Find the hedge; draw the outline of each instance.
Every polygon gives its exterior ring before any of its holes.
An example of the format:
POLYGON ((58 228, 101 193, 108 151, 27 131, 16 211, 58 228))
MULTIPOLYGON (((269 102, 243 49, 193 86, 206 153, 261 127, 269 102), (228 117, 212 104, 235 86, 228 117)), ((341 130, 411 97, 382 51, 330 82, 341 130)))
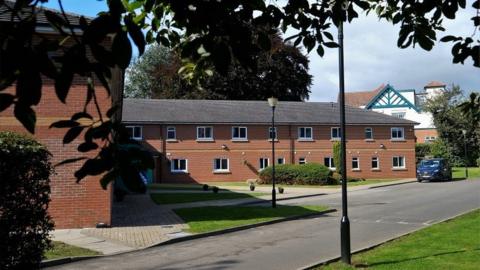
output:
MULTIPOLYGON (((284 164, 275 166, 275 173, 276 183, 280 184, 289 185, 297 184, 312 185, 324 185, 329 183, 329 179, 331 172, 328 167, 320 164, 312 163, 298 165, 300 164, 284 164)), ((260 172, 259 177, 260 178, 258 182, 260 184, 270 184, 272 181, 272 167, 270 166, 260 172)))
POLYGON ((43 252, 50 247, 49 233, 53 228, 53 222, 47 212, 50 199, 50 191, 49 178, 53 170, 49 161, 51 156, 44 146, 29 137, 11 132, 0 132, 0 269, 37 269, 43 257, 43 252))

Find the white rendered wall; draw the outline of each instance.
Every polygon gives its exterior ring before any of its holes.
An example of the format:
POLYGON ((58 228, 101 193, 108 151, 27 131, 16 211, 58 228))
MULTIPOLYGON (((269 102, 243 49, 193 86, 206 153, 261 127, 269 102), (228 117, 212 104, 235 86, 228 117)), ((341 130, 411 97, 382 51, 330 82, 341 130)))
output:
POLYGON ((430 113, 424 112, 419 113, 414 110, 415 109, 405 108, 388 108, 378 109, 374 108, 371 110, 389 115, 392 115, 392 113, 399 112, 405 112, 405 116, 404 119, 410 120, 419 123, 419 125, 416 125, 415 128, 416 129, 435 128, 433 124, 432 117, 430 113))

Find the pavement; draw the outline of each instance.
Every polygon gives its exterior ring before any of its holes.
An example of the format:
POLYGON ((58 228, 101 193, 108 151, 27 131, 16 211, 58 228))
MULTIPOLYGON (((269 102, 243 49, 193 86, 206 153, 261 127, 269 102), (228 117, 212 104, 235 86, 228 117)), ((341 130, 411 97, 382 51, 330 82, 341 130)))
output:
MULTIPOLYGON (((339 229, 340 213, 333 213, 324 216, 280 223, 242 231, 140 250, 133 252, 87 260, 55 267, 51 269, 224 269, 297 269, 339 256, 339 229)), ((351 242, 353 251, 372 246, 474 209, 480 208, 480 182, 471 180, 440 183, 409 183, 401 185, 349 190, 349 214, 351 225, 351 242)), ((342 201, 338 192, 327 195, 288 200, 281 203, 295 204, 320 204, 339 209, 342 201)))
MULTIPOLYGON (((52 233, 52 238, 57 241, 97 251, 105 255, 110 255, 145 248, 173 239, 189 235, 190 234, 183 231, 189 227, 173 211, 173 209, 209 206, 222 206, 260 203, 271 200, 271 195, 241 199, 208 201, 165 205, 157 205, 151 201, 149 194, 144 195, 130 195, 125 197, 123 202, 114 202, 112 212, 112 228, 95 228, 56 230, 52 233)), ((279 201, 333 194, 341 191, 337 188, 306 188, 285 186, 285 193, 276 195, 279 201)), ((367 189, 369 188, 394 184, 402 184, 412 182, 416 179, 403 179, 397 181, 352 187, 350 191, 367 189)), ((218 187, 240 193, 251 193, 248 186, 220 186, 218 187)), ((268 186, 257 186, 254 192, 270 193, 272 188, 268 186)), ((151 193, 178 193, 178 190, 152 190, 151 193)), ((206 191, 197 191, 183 190, 182 193, 203 193, 206 191)))

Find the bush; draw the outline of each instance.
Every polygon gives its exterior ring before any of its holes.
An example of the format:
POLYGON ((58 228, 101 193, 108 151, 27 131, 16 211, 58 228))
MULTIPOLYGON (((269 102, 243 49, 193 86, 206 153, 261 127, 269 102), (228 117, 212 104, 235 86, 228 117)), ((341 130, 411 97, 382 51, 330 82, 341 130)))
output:
MULTIPOLYGON (((342 178, 341 174, 337 173, 333 173, 331 177, 329 178, 331 179, 329 182, 330 185, 337 185, 341 184, 341 178, 342 178)), ((356 182, 365 181, 365 179, 363 178, 359 178, 347 176, 347 182, 356 182)))
POLYGON ((47 212, 48 208, 50 191, 49 178, 53 170, 49 161, 51 156, 46 148, 31 138, 11 132, 0 132, 0 179, 1 183, 0 192, 0 269, 37 269, 43 257, 43 252, 51 246, 49 233, 53 228, 53 222, 47 212))
MULTIPOLYGON (((323 185, 328 183, 329 176, 332 174, 329 168, 323 165, 314 163, 310 163, 308 164, 299 165, 297 164, 285 164, 275 166, 276 175, 276 183, 280 184, 291 185, 295 184, 316 185, 323 185)), ((260 172, 259 178, 259 184, 270 184, 272 181, 272 167, 268 167, 260 172)))
POLYGON ((480 156, 476 161, 478 167, 480 167, 480 156))

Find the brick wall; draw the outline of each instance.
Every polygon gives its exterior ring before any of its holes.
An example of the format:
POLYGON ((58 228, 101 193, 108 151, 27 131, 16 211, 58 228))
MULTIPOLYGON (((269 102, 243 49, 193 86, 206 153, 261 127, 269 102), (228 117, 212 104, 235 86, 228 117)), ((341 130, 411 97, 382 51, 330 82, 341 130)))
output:
MULTIPOLYGON (((49 211, 55 222, 56 228, 94 227, 98 222, 111 223, 111 188, 103 190, 99 183, 100 177, 87 177, 77 184, 73 174, 82 162, 57 167, 55 175, 51 177, 51 200, 49 211)), ((81 140, 77 140, 69 144, 63 146, 62 139, 67 129, 48 129, 51 123, 61 119, 68 119, 73 113, 81 111, 85 102, 86 92, 86 85, 74 85, 70 90, 66 104, 61 103, 57 98, 52 83, 46 82, 42 90, 42 102, 35 109, 37 116, 37 125, 34 137, 48 148, 53 155, 52 162, 54 164, 68 158, 78 157, 82 154, 75 149, 81 140)), ((23 127, 13 116, 13 107, 0 113, 0 131, 13 131, 21 133, 28 133, 23 127)), ((104 114, 110 107, 111 101, 104 88, 97 86, 97 93, 104 114)), ((96 115, 92 104, 87 109, 92 115, 96 115)), ((12 93, 16 90, 12 86, 4 91, 12 93)), ((79 139, 84 138, 80 134, 79 139)))
MULTIPOLYGON (((231 139, 232 125, 213 125, 214 142, 201 142, 196 140, 196 125, 144 125, 143 130, 143 141, 163 154, 159 158, 156 170, 156 182, 198 182, 221 181, 241 181, 257 177, 260 158, 269 158, 271 163, 271 143, 268 139, 268 125, 240 125, 248 127, 248 141, 237 142, 231 139), (168 160, 177 159, 188 159, 188 173, 171 173, 168 160), (213 173, 213 158, 229 158, 229 172, 213 173), (166 126, 176 126, 177 141, 169 141, 165 139, 166 126)), ((415 139, 413 126, 404 126, 405 134, 405 141, 392 141, 390 137, 391 126, 347 126, 347 163, 348 175, 357 177, 370 178, 406 178, 415 177, 415 139), (392 156, 404 156, 406 165, 404 169, 394 169, 392 165, 392 156), (373 127, 373 140, 365 140, 364 127, 373 127), (371 157, 378 157, 381 169, 375 170, 371 168, 371 157), (352 157, 359 157, 360 170, 352 170, 352 157)), ((324 157, 332 157, 332 142, 330 132, 331 126, 318 125, 313 127, 313 141, 299 141, 297 135, 299 126, 287 125, 278 126, 278 140, 275 145, 277 158, 283 157, 286 163, 298 163, 299 158, 305 158, 307 162, 314 162, 324 164, 324 157)))
POLYGON ((415 129, 415 135, 417 144, 418 143, 424 143, 428 141, 424 140, 427 138, 425 137, 433 137, 437 138, 438 136, 437 130, 435 129, 415 129))

